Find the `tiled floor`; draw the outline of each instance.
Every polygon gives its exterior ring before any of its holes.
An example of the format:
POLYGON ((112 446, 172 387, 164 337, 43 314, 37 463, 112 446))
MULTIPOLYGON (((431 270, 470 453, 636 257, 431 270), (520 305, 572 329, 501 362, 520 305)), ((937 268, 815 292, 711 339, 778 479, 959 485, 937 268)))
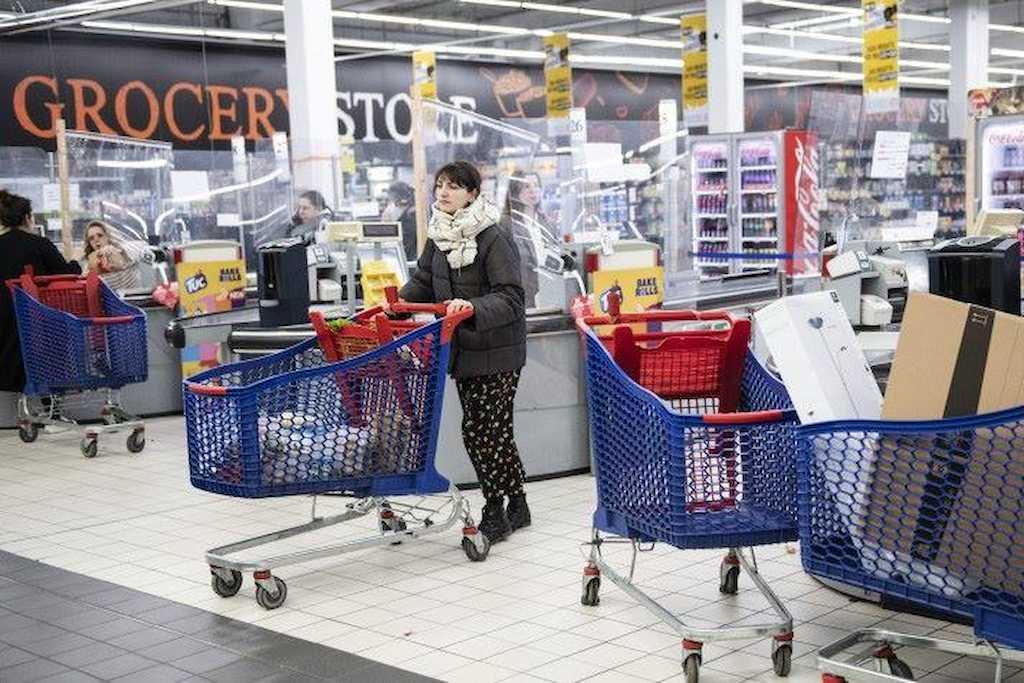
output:
MULTIPOLYGON (((485 563, 469 563, 461 551, 456 531, 420 542, 368 550, 276 570, 288 583, 287 604, 269 613, 255 603, 251 576, 235 598, 221 599, 211 592, 204 554, 208 548, 309 520, 309 499, 295 498, 249 501, 206 494, 189 487, 181 418, 150 420, 146 451, 134 457, 111 438, 94 461, 80 457, 76 438, 43 435, 34 445, 23 445, 13 430, 0 433, 0 549, 248 624, 426 676, 457 682, 518 681, 682 681, 679 636, 609 583, 602 587, 601 604, 594 609, 579 605, 581 572, 594 499, 592 478, 584 476, 534 483, 528 489, 535 525, 494 548, 485 563)), ((818 584, 802 572, 796 547, 770 546, 758 551, 759 566, 796 618, 792 682, 819 681, 813 650, 857 627, 879 625, 895 630, 963 639, 970 629, 855 602, 818 584)), ((719 551, 680 551, 660 546, 640 557, 637 576, 662 605, 701 624, 764 618, 768 605, 742 578, 739 596, 721 596, 717 589, 719 551)), ((732 641, 706 645, 701 682, 773 681, 768 642, 732 641)), ((991 668, 985 663, 915 651, 902 652, 920 681, 984 681, 991 668)), ((372 519, 281 542, 280 547, 296 549, 374 531, 372 519)), ((339 499, 319 499, 318 514, 340 508, 339 499)), ((273 652, 286 667, 297 658, 287 647, 273 652)), ((1005 679, 1024 681, 1024 672, 1011 666, 1005 679)), ((623 548, 608 547, 605 556, 626 559, 623 548)), ((243 673, 233 680, 253 681, 243 673)))

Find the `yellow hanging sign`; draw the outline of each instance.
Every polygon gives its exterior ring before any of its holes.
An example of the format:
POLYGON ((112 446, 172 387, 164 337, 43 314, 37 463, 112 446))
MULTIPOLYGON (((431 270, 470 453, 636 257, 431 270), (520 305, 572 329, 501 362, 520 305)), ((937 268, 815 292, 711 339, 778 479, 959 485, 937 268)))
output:
POLYGON ((682 93, 684 117, 683 123, 687 127, 708 126, 708 82, 707 25, 706 14, 694 14, 681 17, 680 21, 682 45, 683 76, 682 81, 682 93))
POLYGON ((863 16, 863 30, 862 41, 864 109, 866 114, 881 114, 899 111, 899 49, 898 8, 899 0, 862 0, 863 16))
POLYGON ((567 33, 559 33, 544 37, 544 48, 545 58, 544 67, 547 117, 551 119, 563 119, 569 117, 572 106, 572 85, 571 70, 569 59, 570 42, 567 33))
POLYGON ((414 51, 413 56, 413 73, 414 93, 424 99, 437 99, 436 71, 436 57, 434 52, 428 51, 414 51))

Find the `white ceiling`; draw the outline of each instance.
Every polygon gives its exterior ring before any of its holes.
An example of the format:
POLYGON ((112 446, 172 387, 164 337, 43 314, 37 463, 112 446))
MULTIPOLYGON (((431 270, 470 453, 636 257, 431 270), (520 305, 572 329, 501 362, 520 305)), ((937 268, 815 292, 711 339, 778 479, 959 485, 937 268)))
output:
MULTIPOLYGON (((458 56, 505 61, 537 61, 542 39, 535 31, 568 30, 573 36, 573 55, 587 66, 679 73, 679 40, 678 15, 701 10, 704 0, 550 0, 526 4, 536 10, 492 5, 496 0, 334 0, 337 55, 345 58, 420 45, 447 45, 447 50, 458 56)), ((179 29, 175 39, 282 44, 284 28, 280 0, 96 0, 87 3, 40 0, 0 0, 0 34, 58 26, 63 29, 142 34, 179 29)), ((860 74, 859 0, 818 1, 748 0, 744 8, 744 62, 748 77, 798 82, 839 80, 839 73, 860 74)), ((901 7, 901 68, 912 84, 939 88, 948 74, 949 23, 943 21, 953 0, 903 0, 901 7)), ((1024 0, 990 0, 990 48, 991 81, 1024 83, 1024 0)))

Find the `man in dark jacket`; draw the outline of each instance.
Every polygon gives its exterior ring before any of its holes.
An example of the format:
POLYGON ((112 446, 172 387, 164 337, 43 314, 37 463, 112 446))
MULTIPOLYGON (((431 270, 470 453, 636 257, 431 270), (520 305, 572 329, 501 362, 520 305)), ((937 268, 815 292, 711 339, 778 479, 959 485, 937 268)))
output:
POLYGON ((523 486, 525 475, 513 435, 513 404, 520 373, 526 359, 526 336, 524 295, 520 273, 519 253, 508 234, 496 225, 500 213, 480 192, 480 173, 467 162, 454 162, 443 167, 435 176, 435 201, 425 246, 412 279, 401 289, 400 297, 411 302, 448 302, 448 314, 470 309, 473 315, 456 329, 449 370, 456 381, 464 414, 462 428, 464 443, 478 477, 486 502, 479 527, 492 543, 505 539, 511 531, 531 524, 523 486))

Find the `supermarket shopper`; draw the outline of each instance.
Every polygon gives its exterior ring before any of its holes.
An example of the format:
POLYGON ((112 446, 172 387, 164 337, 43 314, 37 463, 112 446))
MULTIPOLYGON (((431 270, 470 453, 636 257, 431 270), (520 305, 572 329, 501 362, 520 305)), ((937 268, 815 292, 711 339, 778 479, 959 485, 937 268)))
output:
POLYGON ((85 234, 84 263, 85 270, 97 273, 111 289, 118 291, 135 290, 142 287, 142 276, 140 265, 150 258, 150 253, 147 243, 141 240, 120 240, 113 237, 113 230, 109 224, 99 220, 93 220, 88 223, 85 234))
POLYGON ((550 230, 539 210, 541 195, 541 185, 539 176, 535 173, 528 173, 510 178, 505 211, 502 220, 502 227, 508 230, 520 254, 522 284, 524 289, 525 306, 528 310, 536 305, 536 297, 539 292, 538 255, 538 238, 550 230))
POLYGON ((381 220, 399 222, 401 226, 404 254, 407 261, 414 262, 417 257, 417 239, 414 189, 406 183, 397 180, 389 186, 387 194, 387 202, 381 214, 381 220))
POLYGON ((24 388, 25 378, 10 291, 1 282, 19 277, 24 271, 25 266, 32 266, 36 275, 75 274, 80 272, 79 263, 65 260, 51 241, 32 233, 32 207, 29 199, 0 190, 0 391, 20 392, 24 388))
POLYGON ((524 298, 518 252, 509 234, 498 226, 499 210, 481 191, 481 177, 474 165, 458 160, 441 168, 435 176, 435 199, 428 228, 428 238, 412 279, 401 289, 400 297, 414 303, 449 301, 448 314, 469 309, 473 315, 459 326, 453 346, 450 372, 455 379, 464 414, 462 428, 464 442, 486 499, 479 528, 493 542, 504 540, 512 531, 531 524, 524 489, 524 471, 513 434, 513 402, 526 354, 526 335, 524 298))

